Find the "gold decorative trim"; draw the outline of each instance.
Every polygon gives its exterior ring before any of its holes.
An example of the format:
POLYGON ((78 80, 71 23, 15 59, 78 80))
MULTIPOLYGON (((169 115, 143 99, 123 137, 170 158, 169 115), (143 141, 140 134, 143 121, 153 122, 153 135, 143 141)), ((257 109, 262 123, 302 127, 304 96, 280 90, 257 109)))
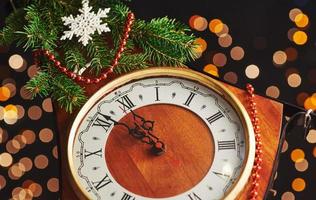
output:
POLYGON ((237 113, 241 121, 245 132, 246 148, 246 153, 241 176, 236 180, 234 184, 223 199, 224 200, 234 200, 245 187, 251 174, 255 156, 255 141, 253 129, 251 121, 246 110, 240 102, 231 91, 225 88, 219 81, 215 80, 208 76, 198 72, 189 69, 183 68, 159 67, 155 67, 130 73, 120 77, 110 82, 97 91, 87 102, 81 109, 76 117, 70 130, 67 146, 67 150, 68 166, 70 170, 69 177, 72 185, 79 198, 84 199, 89 199, 89 193, 81 186, 77 176, 73 162, 73 147, 78 128, 85 116, 98 101, 110 92, 121 86, 130 82, 146 78, 155 77, 176 77, 186 79, 197 82, 213 90, 222 96, 226 100, 227 100, 237 113))

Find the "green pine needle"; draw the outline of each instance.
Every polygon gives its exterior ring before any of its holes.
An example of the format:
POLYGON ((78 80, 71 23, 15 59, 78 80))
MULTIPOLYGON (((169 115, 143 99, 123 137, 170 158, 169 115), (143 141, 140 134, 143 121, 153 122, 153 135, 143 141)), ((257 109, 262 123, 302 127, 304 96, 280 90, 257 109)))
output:
MULTIPOLYGON (((90 0, 90 6, 92 6, 94 12, 107 7, 111 8, 109 15, 106 19, 101 19, 110 26, 111 32, 100 34, 96 33, 91 35, 92 39, 86 47, 80 44, 76 36, 71 40, 60 41, 60 38, 68 28, 63 25, 62 17, 71 15, 76 16, 82 6, 82 0, 23 0, 16 3, 17 10, 7 17, 5 26, 0 31, 0 43, 8 45, 14 42, 25 49, 47 49, 55 55, 68 70, 74 71, 78 71, 86 66, 90 66, 86 72, 92 75, 97 75, 110 66, 115 56, 124 33, 124 28, 127 16, 130 9, 125 5, 123 0, 90 0)), ((154 19, 149 22, 137 19, 133 24, 131 33, 126 45, 126 49, 121 56, 118 65, 115 69, 116 74, 126 73, 138 69, 142 69, 151 66, 181 66, 188 62, 197 58, 194 42, 196 38, 191 34, 189 29, 184 25, 174 20, 164 17, 162 18, 154 19)), ((58 71, 47 58, 42 59, 42 70, 27 83, 27 88, 31 91, 34 96, 38 96, 45 97, 49 95, 63 108, 69 112, 83 105, 87 99, 84 89, 78 85, 73 81, 58 71)))

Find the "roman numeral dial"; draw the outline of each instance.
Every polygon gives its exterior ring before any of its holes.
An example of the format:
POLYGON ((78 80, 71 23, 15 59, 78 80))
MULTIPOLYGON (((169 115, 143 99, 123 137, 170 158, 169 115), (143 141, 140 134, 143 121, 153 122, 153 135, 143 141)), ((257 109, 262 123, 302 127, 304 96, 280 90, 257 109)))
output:
POLYGON ((138 77, 125 82, 114 81, 108 84, 110 90, 97 92, 98 97, 94 102, 90 101, 83 107, 86 111, 77 115, 82 117, 74 122, 80 124, 73 128, 73 144, 72 155, 74 176, 85 191, 87 199, 100 200, 148 200, 157 199, 180 200, 197 200, 222 199, 234 186, 233 182, 237 183, 243 170, 249 142, 245 136, 242 118, 232 102, 226 101, 221 90, 212 89, 206 84, 201 84, 197 81, 192 81, 188 78, 176 77, 168 74, 162 77, 153 75, 143 79, 138 77), (163 147, 167 150, 164 154, 152 156, 153 151, 163 147), (151 149, 147 144, 153 145, 151 149))

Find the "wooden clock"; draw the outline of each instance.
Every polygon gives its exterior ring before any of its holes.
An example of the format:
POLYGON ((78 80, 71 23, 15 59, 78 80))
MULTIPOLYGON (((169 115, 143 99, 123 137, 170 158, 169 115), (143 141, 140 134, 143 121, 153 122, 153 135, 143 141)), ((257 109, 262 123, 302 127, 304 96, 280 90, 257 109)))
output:
MULTIPOLYGON (((96 92, 76 115, 70 128, 68 139, 61 141, 64 145, 62 154, 67 153, 67 157, 62 158, 64 170, 72 189, 78 198, 83 199, 130 200, 142 200, 157 199, 176 200, 245 199, 245 188, 249 188, 249 180, 255 156, 255 142, 253 128, 245 108, 230 90, 224 85, 203 74, 188 69, 170 68, 152 68, 131 73, 120 77, 107 84, 96 92)), ((271 144, 272 151, 266 155, 274 155, 278 145, 271 144)), ((267 171, 271 173, 273 162, 267 171)))

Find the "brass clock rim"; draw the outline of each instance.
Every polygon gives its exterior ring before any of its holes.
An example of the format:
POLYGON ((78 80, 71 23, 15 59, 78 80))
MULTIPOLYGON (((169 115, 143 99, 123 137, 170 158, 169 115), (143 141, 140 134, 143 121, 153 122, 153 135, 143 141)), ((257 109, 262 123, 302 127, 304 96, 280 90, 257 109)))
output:
POLYGON ((242 123, 245 134, 246 146, 246 153, 241 174, 234 184, 222 199, 223 200, 234 200, 244 188, 247 183, 251 173, 255 157, 255 139, 252 124, 248 114, 246 110, 239 100, 235 96, 235 95, 218 81, 210 77, 199 72, 184 68, 164 67, 152 67, 152 68, 140 70, 124 75, 110 82, 101 88, 93 95, 89 99, 81 109, 75 118, 70 130, 67 145, 67 160, 70 177, 70 182, 80 198, 89 199, 88 193, 81 185, 75 171, 72 152, 75 136, 83 118, 90 110, 101 98, 117 88, 130 82, 146 78, 155 77, 175 77, 182 78, 197 82, 215 91, 223 97, 235 110, 242 123))

